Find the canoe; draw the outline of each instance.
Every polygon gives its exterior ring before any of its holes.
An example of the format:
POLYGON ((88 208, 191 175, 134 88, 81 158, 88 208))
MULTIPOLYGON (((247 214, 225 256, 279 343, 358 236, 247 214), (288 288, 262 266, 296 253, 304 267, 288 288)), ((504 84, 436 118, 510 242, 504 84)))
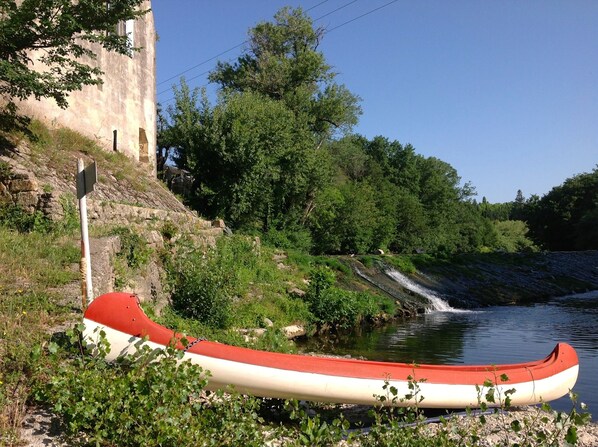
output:
POLYGON ((109 293, 95 299, 84 313, 85 337, 90 343, 97 343, 98 329, 103 329, 112 348, 107 360, 133 352, 138 341, 144 337, 151 348, 163 348, 176 339, 187 338, 187 347, 178 341, 177 348, 184 350, 184 359, 199 365, 211 374, 206 388, 213 390, 231 385, 239 392, 264 397, 297 399, 322 402, 362 404, 371 405, 379 403, 379 396, 387 395, 383 387, 385 383, 397 389, 397 398, 393 404, 399 406, 413 405, 414 401, 402 397, 412 393, 410 386, 417 383, 419 397, 424 399, 418 405, 422 408, 476 408, 488 390, 482 386, 489 381, 494 384, 496 400, 500 402, 512 389, 511 404, 517 406, 547 402, 563 396, 573 388, 578 375, 578 358, 574 349, 566 343, 559 343, 545 359, 525 363, 493 365, 420 365, 275 353, 250 349, 184 336, 154 322, 145 315, 136 296, 125 293, 109 293), (500 380, 503 375, 509 378, 505 381, 500 380))

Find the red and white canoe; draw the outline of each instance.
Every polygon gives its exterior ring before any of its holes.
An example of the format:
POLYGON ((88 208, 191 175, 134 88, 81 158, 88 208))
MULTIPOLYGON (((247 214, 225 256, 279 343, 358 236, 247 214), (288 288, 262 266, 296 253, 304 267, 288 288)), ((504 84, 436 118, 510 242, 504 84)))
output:
MULTIPOLYGON (((211 373, 207 389, 216 389, 232 385, 239 392, 265 397, 288 398, 339 403, 377 404, 376 396, 384 395, 383 385, 386 380, 397 389, 399 398, 410 393, 409 376, 419 382, 419 395, 425 397, 419 406, 423 408, 456 408, 475 407, 479 405, 479 391, 475 388, 489 380, 496 385, 496 395, 504 397, 507 390, 516 390, 511 397, 512 406, 527 405, 554 400, 566 394, 574 387, 578 374, 578 357, 573 348, 566 343, 559 343, 546 359, 526 363, 471 366, 463 365, 418 365, 337 358, 328 358, 267 352, 231 346, 187 337, 191 345, 183 356, 211 373), (509 380, 503 383, 500 378, 504 373, 509 380)), ((170 343, 173 338, 182 336, 150 320, 140 307, 136 296, 124 293, 109 293, 95 299, 84 314, 85 336, 93 342, 99 328, 103 329, 111 346, 110 360, 131 352, 140 338, 147 337, 147 344, 153 348, 162 348, 170 343)), ((410 401, 396 402, 396 405, 409 405, 410 401)))

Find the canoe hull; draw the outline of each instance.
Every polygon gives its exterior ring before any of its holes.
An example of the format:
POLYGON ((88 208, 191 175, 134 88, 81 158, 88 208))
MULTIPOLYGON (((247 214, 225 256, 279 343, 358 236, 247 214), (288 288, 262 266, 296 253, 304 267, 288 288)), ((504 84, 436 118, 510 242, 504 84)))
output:
MULTIPOLYGON (((453 408, 478 407, 488 390, 482 386, 486 380, 495 384, 495 396, 498 403, 505 398, 507 390, 516 390, 511 396, 511 404, 516 406, 547 402, 561 397, 574 387, 578 373, 578 361, 574 350, 568 345, 560 343, 546 359, 522 364, 467 366, 417 365, 338 359, 272 353, 229 346, 207 341, 200 341, 184 353, 184 358, 210 372, 207 389, 217 389, 232 385, 239 392, 264 397, 299 399, 324 402, 364 404, 369 405, 379 403, 379 397, 385 395, 384 382, 398 389, 395 405, 402 406, 414 405, 413 400, 400 399, 413 392, 409 385, 417 382, 418 396, 425 398, 418 405, 423 408, 453 408), (505 375, 510 379, 502 383, 501 374, 505 375)), ((166 333, 170 339, 181 336, 151 321, 144 315, 133 296, 125 294, 109 294, 121 296, 105 300, 101 312, 88 311, 85 315, 85 335, 93 344, 100 328, 104 331, 111 346, 110 360, 135 350, 135 344, 144 336, 150 340, 144 342, 153 349, 164 349, 166 333), (106 309, 115 303, 122 306, 118 322, 110 322, 113 312, 106 309), (122 318, 123 309, 131 314, 122 318)), ((101 296, 89 307, 98 306, 101 296)))

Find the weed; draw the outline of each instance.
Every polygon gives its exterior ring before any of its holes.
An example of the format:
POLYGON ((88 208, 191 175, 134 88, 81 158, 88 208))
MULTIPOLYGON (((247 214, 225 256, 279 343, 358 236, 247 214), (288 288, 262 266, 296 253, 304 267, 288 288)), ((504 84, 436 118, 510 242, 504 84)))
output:
POLYGON ((128 267, 134 270, 136 270, 148 263, 151 257, 151 251, 148 246, 147 241, 138 234, 134 232, 128 227, 116 227, 110 232, 114 235, 119 236, 121 245, 119 256, 125 260, 128 267))
POLYGON ((12 174, 12 168, 10 164, 4 161, 0 160, 0 180, 6 179, 9 178, 12 174))
POLYGON ((172 222, 173 221, 168 220, 163 223, 163 224, 160 229, 160 232, 162 236, 165 240, 170 240, 180 232, 179 228, 172 222))

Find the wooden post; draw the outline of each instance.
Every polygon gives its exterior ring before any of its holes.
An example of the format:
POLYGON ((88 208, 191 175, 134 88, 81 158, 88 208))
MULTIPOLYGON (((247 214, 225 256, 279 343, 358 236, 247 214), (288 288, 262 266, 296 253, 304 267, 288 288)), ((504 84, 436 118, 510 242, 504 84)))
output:
POLYGON ((93 300, 93 290, 91 266, 89 247, 86 195, 86 194, 92 191, 96 178, 95 169, 95 162, 86 169, 84 165, 84 160, 80 158, 77 165, 77 192, 80 216, 81 238, 81 263, 80 265, 82 297, 82 310, 85 311, 87 307, 93 300))

